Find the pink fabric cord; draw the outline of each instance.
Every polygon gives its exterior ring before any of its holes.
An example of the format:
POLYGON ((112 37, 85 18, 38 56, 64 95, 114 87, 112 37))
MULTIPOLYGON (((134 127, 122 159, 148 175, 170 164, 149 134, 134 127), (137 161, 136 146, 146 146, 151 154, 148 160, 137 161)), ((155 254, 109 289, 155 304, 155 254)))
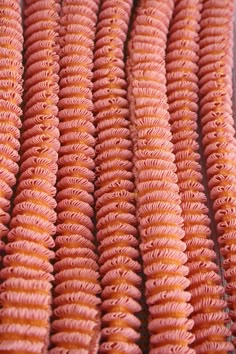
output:
POLYGON ((181 240, 184 236, 183 221, 181 216, 180 199, 178 192, 176 170, 172 148, 166 91, 165 66, 164 60, 168 28, 173 9, 173 2, 167 1, 158 2, 154 1, 141 1, 138 7, 129 45, 128 77, 129 81, 129 96, 133 128, 135 164, 135 176, 137 196, 137 209, 141 242, 141 248, 146 278, 146 296, 150 315, 149 319, 150 341, 150 354, 165 353, 195 353, 189 347, 195 337, 189 332, 193 325, 193 320, 187 320, 192 311, 191 305, 187 303, 190 299, 190 294, 185 290, 190 283, 187 279, 188 269, 184 264, 188 257, 183 253, 187 245, 181 240))
POLYGON ((53 266, 49 263, 54 254, 50 249, 55 246, 52 236, 55 232, 56 214, 54 210, 56 203, 54 197, 56 191, 54 185, 56 180, 57 164, 57 153, 59 146, 59 138, 57 113, 58 89, 58 62, 56 38, 58 27, 58 14, 59 6, 54 0, 44 1, 33 1, 27 0, 25 8, 25 93, 24 118, 21 149, 21 164, 18 185, 6 248, 6 255, 4 259, 4 267, 1 271, 1 277, 4 281, 1 285, 0 301, 2 305, 0 313, 0 353, 15 353, 19 354, 32 353, 46 353, 49 339, 49 320, 51 313, 51 285, 53 266))
POLYGON ((232 354, 236 349, 236 145, 232 105, 233 28, 234 0, 61 0, 0 0, 0 306, 0 354, 232 354))
POLYGON ((18 166, 19 156, 18 152, 20 147, 19 139, 21 124, 20 117, 22 113, 20 107, 22 100, 22 75, 23 71, 22 58, 21 54, 23 45, 23 40, 21 20, 21 10, 18 1, 12 0, 0 0, 1 13, 0 22, 0 113, 1 117, 0 122, 0 250, 4 249, 4 243, 1 239, 7 235, 7 227, 10 217, 9 213, 10 205, 10 200, 12 196, 12 188, 16 183, 16 176, 18 172, 18 166))
POLYGON ((140 336, 138 332, 141 323, 135 315, 141 309, 139 301, 141 294, 138 288, 141 282, 140 277, 136 274, 141 270, 136 258, 139 256, 138 247, 134 200, 134 187, 132 179, 132 147, 129 130, 129 113, 126 95, 126 84, 124 72, 124 48, 132 6, 132 1, 120 0, 102 0, 97 30, 94 60, 94 96, 97 130, 96 159, 96 189, 95 194, 96 200, 97 238, 99 242, 99 260, 102 288, 102 303, 101 308, 103 312, 102 323, 100 352, 114 354, 126 353, 131 354, 142 353, 136 343, 140 336))
POLYGON ((197 0, 180 0, 176 5, 169 32, 169 39, 167 49, 166 65, 167 71, 167 87, 170 117, 171 117, 172 140, 174 144, 175 161, 177 168, 178 183, 180 190, 181 204, 185 235, 184 240, 187 246, 186 252, 188 259, 189 274, 191 299, 193 310, 191 317, 194 321, 193 332, 196 338, 193 347, 197 353, 226 353, 233 348, 232 344, 225 341, 231 333, 224 324, 228 321, 228 315, 224 310, 226 303, 223 299, 224 289, 220 284, 219 270, 214 261, 216 257, 213 247, 213 241, 209 239, 211 232, 209 227, 210 223, 202 179, 199 150, 197 128, 198 92, 198 85, 197 66, 199 49, 198 40, 199 40, 201 1, 197 0))
POLYGON ((58 216, 57 220, 56 255, 56 262, 54 266, 55 274, 54 320, 52 324, 52 330, 54 334, 50 337, 54 348, 50 350, 51 354, 85 353, 90 354, 97 352, 98 344, 100 337, 100 318, 97 306, 101 302, 97 295, 100 291, 97 259, 95 252, 93 232, 94 228, 92 220, 93 214, 93 196, 92 198, 94 175, 94 127, 93 123, 91 82, 93 63, 93 47, 98 7, 98 2, 94 0, 63 0, 62 5, 60 24, 60 77, 59 126, 61 147, 59 151, 59 160, 57 204, 58 216))
POLYGON ((233 30, 232 26, 233 12, 233 1, 204 1, 203 6, 201 23, 200 42, 199 78, 200 80, 200 113, 202 133, 202 140, 206 161, 208 184, 215 214, 215 219, 220 237, 218 239, 221 246, 221 252, 225 259, 223 266, 225 270, 224 274, 227 281, 226 290, 228 297, 228 304, 231 310, 229 313, 233 322, 231 329, 234 335, 236 332, 236 327, 235 323, 236 317, 235 295, 236 296, 235 269, 235 236, 236 226, 235 221, 236 193, 236 185, 235 162, 236 156, 235 131, 233 126, 232 107, 232 38, 233 30))

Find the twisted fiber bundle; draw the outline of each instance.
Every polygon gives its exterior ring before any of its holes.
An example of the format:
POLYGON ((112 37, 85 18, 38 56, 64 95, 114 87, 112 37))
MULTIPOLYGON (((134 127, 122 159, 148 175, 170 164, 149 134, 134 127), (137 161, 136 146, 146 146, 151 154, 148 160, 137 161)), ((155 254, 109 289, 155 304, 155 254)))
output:
POLYGON ((96 164, 96 171, 97 175, 95 196, 96 198, 97 236, 99 243, 101 282, 103 288, 102 295, 102 341, 99 352, 116 354, 125 353, 141 353, 140 349, 136 343, 139 338, 138 330, 140 326, 140 322, 134 314, 141 310, 139 302, 141 295, 138 287, 141 281, 137 273, 141 270, 137 258, 139 256, 137 236, 132 175, 132 160, 131 143, 129 131, 129 113, 126 95, 126 83, 124 69, 124 42, 126 38, 133 0, 103 0, 97 28, 95 51, 94 94, 97 127, 96 164))
POLYGON ((21 125, 20 117, 21 113, 20 105, 22 101, 21 95, 22 93, 22 55, 21 55, 23 44, 22 28, 21 23, 21 9, 17 0, 1 0, 0 3, 0 110, 1 114, 0 129, 0 219, 0 250, 4 249, 4 244, 1 238, 7 235, 7 225, 9 221, 9 217, 10 199, 12 195, 12 188, 16 182, 16 175, 18 172, 18 164, 19 156, 18 152, 19 148, 19 129, 21 125))
MULTIPOLYGON (((230 316, 234 323, 236 319, 236 245, 236 181, 235 162, 236 152, 231 103, 232 92, 232 56, 233 14, 233 1, 227 0, 223 1, 219 0, 213 1, 203 1, 203 3, 200 38, 200 54, 199 67, 200 89, 200 109, 204 151, 206 158, 206 163, 208 179, 208 183, 215 213, 215 219, 217 223, 217 228, 220 236, 218 240, 221 246, 221 252, 225 259, 223 265, 225 269, 224 275, 228 282, 226 287, 226 291, 229 295, 228 302, 231 309, 230 316)), ((232 325, 232 333, 236 334, 236 323, 232 325)))
POLYGON ((55 307, 54 312, 55 319, 52 325, 53 333, 51 340, 55 347, 49 353, 72 353, 97 353, 98 343, 100 336, 98 305, 100 301, 96 296, 100 290, 98 282, 98 271, 97 258, 95 253, 92 217, 93 193, 94 167, 94 130, 92 108, 92 83, 93 51, 98 5, 98 0, 63 0, 62 5, 60 36, 61 51, 60 70, 60 80, 59 123, 61 147, 59 151, 59 161, 57 205, 58 219, 56 243, 57 247, 56 256, 57 260, 54 266, 56 283, 54 303, 55 307))
POLYGON ((192 353, 196 352, 188 347, 194 341, 194 336, 190 332, 194 321, 188 318, 192 311, 192 306, 187 302, 191 299, 189 292, 185 291, 190 282, 186 277, 189 269, 184 265, 188 259, 184 253, 186 246, 182 239, 184 235, 178 191, 176 170, 172 145, 166 91, 165 53, 167 34, 170 19, 172 15, 173 2, 167 1, 152 1, 141 1, 137 13, 131 40, 129 44, 129 64, 128 68, 129 82, 129 98, 132 112, 133 130, 133 135, 135 139, 135 166, 137 198, 138 203, 137 208, 139 227, 142 241, 141 248, 146 278, 146 295, 150 316, 149 321, 150 341, 151 345, 150 354, 175 353, 192 353))
POLYGON ((21 354, 46 352, 49 333, 49 323, 51 296, 50 292, 53 266, 49 263, 54 254, 50 249, 55 245, 52 236, 56 232, 54 224, 56 220, 55 205, 55 184, 57 168, 57 152, 59 148, 59 138, 57 113, 58 91, 58 67, 56 49, 56 36, 59 5, 53 0, 41 1, 27 0, 25 11, 25 96, 24 119, 21 150, 21 163, 18 188, 8 238, 9 242, 6 247, 7 254, 4 258, 4 268, 1 272, 1 277, 5 280, 1 285, 0 301, 3 306, 0 313, 1 320, 0 333, 0 353, 14 353, 21 354))
POLYGON ((172 128, 174 148, 176 159, 178 182, 180 190, 182 213, 184 221, 185 240, 187 249, 189 273, 188 277, 191 282, 189 289, 193 308, 192 318, 194 322, 193 332, 196 338, 193 346, 197 353, 225 353, 233 349, 232 344, 226 341, 226 336, 231 334, 224 324, 228 319, 228 314, 223 310, 226 304, 222 297, 225 289, 219 285, 221 277, 217 274, 219 270, 214 261, 216 257, 213 247, 213 241, 209 239, 210 233, 208 211, 202 181, 201 166, 199 162, 199 147, 197 140, 198 81, 197 72, 199 30, 200 10, 200 0, 181 0, 176 3, 174 15, 170 29, 166 60, 167 66, 167 89, 172 128))

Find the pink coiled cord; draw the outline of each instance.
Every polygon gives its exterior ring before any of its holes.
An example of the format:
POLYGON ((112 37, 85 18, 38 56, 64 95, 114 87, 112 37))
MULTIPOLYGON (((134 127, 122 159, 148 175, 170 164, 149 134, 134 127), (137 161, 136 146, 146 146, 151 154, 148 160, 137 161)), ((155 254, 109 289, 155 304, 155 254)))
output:
POLYGON ((96 36, 94 71, 94 96, 97 130, 96 161, 96 173, 97 177, 95 194, 96 200, 97 236, 99 243, 99 259, 102 288, 102 323, 100 352, 113 354, 130 353, 141 353, 140 349, 136 343, 140 336, 138 332, 140 321, 134 314, 141 310, 139 302, 141 294, 138 288, 141 280, 137 273, 141 271, 137 258, 139 256, 134 201, 134 189, 132 171, 132 149, 129 130, 129 115, 128 102, 126 96, 126 83, 124 69, 124 48, 132 6, 132 1, 116 0, 102 0, 96 36))
POLYGON ((134 354, 225 354, 234 353, 236 346, 236 147, 232 103, 233 0, 62 0, 61 4, 56 0, 0 0, 0 256, 3 267, 0 271, 0 354, 134 354), (22 82, 23 68, 25 77, 21 123, 22 82), (23 31, 25 43, 24 62, 22 62, 23 31), (24 29, 22 25, 21 5, 24 13, 24 29))
POLYGON ((129 45, 129 65, 128 69, 129 89, 129 96, 133 126, 135 164, 135 174, 137 197, 137 209, 141 242, 141 248, 146 278, 146 297, 150 315, 149 321, 150 341, 150 354, 167 353, 195 353, 189 346, 194 341, 194 336, 190 332, 194 321, 187 319, 193 310, 189 303, 190 295, 186 290, 189 283, 187 279, 188 269, 185 265, 187 257, 184 253, 186 246, 182 240, 184 233, 182 229, 183 221, 181 216, 180 199, 178 193, 176 170, 172 148, 166 92, 165 52, 168 28, 173 9, 173 2, 167 1, 158 2, 154 1, 141 1, 137 9, 135 21, 129 45))
POLYGON ((222 298, 225 289, 220 285, 219 269, 214 262, 216 256, 213 248, 214 242, 209 239, 211 232, 209 226, 210 222, 202 180, 197 130, 198 88, 197 65, 199 48, 198 43, 200 26, 199 25, 201 5, 201 0, 180 0, 176 4, 172 21, 169 32, 169 39, 167 49, 166 65, 167 69, 167 89, 175 156, 175 160, 180 191, 182 214, 184 221, 185 240, 187 247, 187 251, 189 272, 191 300, 193 311, 191 317, 194 321, 193 332, 196 338, 193 347, 197 353, 226 353, 233 348, 232 344, 226 340, 231 333, 224 325, 228 319, 228 315, 224 310, 226 303, 222 298))
POLYGON ((59 148, 59 138, 57 113, 58 91, 58 61, 56 40, 58 27, 58 14, 59 6, 54 0, 42 1, 27 0, 25 11, 25 99, 21 154, 21 164, 17 190, 12 217, 4 261, 4 267, 1 271, 1 276, 4 280, 0 288, 1 292, 0 299, 2 306, 0 313, 0 353, 15 353, 19 354, 40 353, 46 353, 49 339, 49 321, 51 313, 51 285, 53 266, 49 263, 55 254, 49 249, 54 248, 54 241, 52 236, 55 232, 56 213, 54 209, 56 205, 54 197, 56 191, 55 187, 57 168, 57 152, 59 148))
MULTIPOLYGON (((199 72, 200 86, 200 113, 202 133, 202 140, 206 161, 208 184, 215 214, 215 220, 217 224, 217 229, 220 236, 218 239, 221 247, 221 252, 224 257, 224 261, 223 266, 225 270, 224 275, 228 283, 226 286, 226 291, 228 295, 228 303, 231 310, 229 313, 233 323, 236 319, 236 276, 235 278, 236 264, 235 262, 236 250, 235 244, 236 240, 235 234, 236 228, 236 176, 235 161, 236 157, 235 132, 233 125, 232 109, 231 105, 232 93, 232 35, 233 1, 228 0, 222 1, 217 0, 213 1, 203 1, 202 19, 201 19, 199 72)), ((231 328, 234 335, 236 332, 236 326, 234 322, 231 328)))
POLYGON ((94 41, 98 7, 98 0, 63 0, 60 24, 60 43, 61 47, 60 56, 60 77, 59 126, 61 147, 59 151, 59 160, 57 204, 58 217, 57 221, 56 254, 56 262, 54 266, 55 274, 54 320, 52 324, 54 334, 50 337, 54 348, 50 350, 50 354, 70 354, 68 353, 92 354, 97 352, 100 335, 100 316, 97 306, 101 301, 96 295, 101 291, 97 280, 99 276, 93 236, 94 227, 92 222, 93 212, 93 202, 94 160, 94 136, 92 92, 93 45, 94 41))
POLYGON ((12 188, 16 183, 16 176, 18 172, 18 166, 19 156, 18 152, 20 147, 19 139, 21 124, 20 117, 22 113, 20 106, 22 99, 22 75, 23 71, 22 58, 23 38, 21 20, 21 10, 18 0, 1 0, 0 3, 0 113, 1 117, 0 122, 0 250, 4 249, 4 243, 1 239, 7 235, 9 219, 10 200, 12 196, 12 188))

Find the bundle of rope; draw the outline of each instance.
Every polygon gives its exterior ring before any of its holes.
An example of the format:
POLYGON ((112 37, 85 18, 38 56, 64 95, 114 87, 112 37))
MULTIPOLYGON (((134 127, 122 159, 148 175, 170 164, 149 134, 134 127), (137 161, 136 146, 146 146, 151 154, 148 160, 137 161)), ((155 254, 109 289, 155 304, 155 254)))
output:
POLYGON ((137 354, 141 353, 160 354, 226 354, 236 349, 236 147, 232 103, 233 0, 67 0, 26 0, 0 0, 0 292, 0 354, 137 354))

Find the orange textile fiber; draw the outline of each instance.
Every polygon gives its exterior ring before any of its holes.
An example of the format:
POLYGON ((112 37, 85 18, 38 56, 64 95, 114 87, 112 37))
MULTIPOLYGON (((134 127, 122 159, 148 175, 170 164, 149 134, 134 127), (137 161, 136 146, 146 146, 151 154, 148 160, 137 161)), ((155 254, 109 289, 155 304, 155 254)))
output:
POLYGON ((225 289, 220 285, 219 269, 214 262, 216 255, 213 249, 214 242, 208 238, 212 234, 209 226, 210 222, 202 180, 197 130, 198 90, 197 64, 199 47, 198 43, 199 39, 201 0, 178 0, 175 5, 174 14, 170 27, 166 61, 167 75, 167 86, 169 109, 171 119, 172 139, 174 146, 175 160, 180 191, 182 214, 184 221, 185 240, 187 247, 186 253, 188 257, 189 274, 191 299, 193 310, 191 317, 194 321, 193 332, 196 338, 193 347, 197 353, 226 353, 233 348, 232 344, 226 340, 231 333, 224 325, 228 319, 228 315, 224 310, 226 303, 222 298, 225 289))
POLYGON ((171 142, 172 135, 170 129, 166 89, 165 52, 169 23, 173 10, 173 2, 168 0, 163 1, 141 0, 136 12, 136 16, 129 44, 129 55, 128 66, 129 98, 133 128, 135 164, 135 174, 137 198, 137 213, 141 238, 141 248, 146 278, 146 298, 149 309, 150 354, 177 353, 194 353, 195 351, 188 346, 194 341, 194 336, 190 332, 194 321, 188 318, 192 311, 192 306, 188 303, 191 294, 186 290, 190 282, 186 277, 189 269, 184 265, 188 259, 185 253, 186 246, 182 239, 184 237, 183 222, 181 215, 180 198, 178 192, 176 169, 174 162, 173 146, 171 142))
POLYGON ((236 137, 232 106, 233 84, 233 44, 234 0, 0 0, 0 307, 0 354, 231 354, 236 353, 236 137))
POLYGON ((54 320, 52 324, 53 333, 51 340, 54 348, 50 350, 51 354, 66 354, 70 353, 91 354, 97 352, 100 335, 100 318, 97 306, 101 300, 96 296, 100 291, 97 257, 95 253, 94 238, 94 226, 92 221, 93 209, 94 153, 94 146, 95 140, 93 136, 95 129, 93 124, 92 83, 93 53, 96 19, 97 21, 98 1, 94 0, 63 0, 60 24, 60 43, 61 47, 60 54, 60 80, 59 123, 61 147, 59 151, 59 158, 58 163, 59 167, 58 176, 57 210, 58 214, 57 225, 55 275, 54 320))
POLYGON ((49 318, 51 314, 51 284, 53 267, 50 261, 54 254, 50 249, 54 247, 54 242, 52 236, 55 232, 56 214, 54 210, 56 203, 54 197, 56 191, 54 185, 56 180, 57 164, 57 152, 59 148, 59 138, 57 113, 58 91, 58 61, 56 40, 58 25, 58 15, 59 5, 53 0, 42 1, 27 0, 25 6, 25 28, 24 32, 25 40, 25 74, 24 117, 21 150, 21 164, 16 195, 4 261, 4 267, 1 271, 1 276, 4 280, 0 288, 1 292, 0 299, 2 306, 0 313, 0 354, 8 353, 17 354, 46 353, 47 349, 49 333, 49 318))
POLYGON ((236 171, 235 164, 236 156, 235 131, 233 126, 232 107, 232 66, 233 4, 232 0, 208 0, 203 2, 200 37, 200 58, 199 62, 200 96, 200 114, 202 134, 202 141, 206 161, 208 184, 215 214, 215 219, 219 236, 218 240, 221 247, 221 252, 224 257, 224 261, 223 266, 225 270, 224 275, 228 283, 226 286, 226 291, 228 295, 228 304, 231 310, 229 313, 233 322, 232 329, 233 334, 236 334, 236 258, 236 171))
POLYGON ((19 138, 19 128, 21 128, 21 122, 20 117, 22 113, 20 107, 22 100, 22 78, 23 68, 22 61, 23 33, 21 22, 21 11, 19 1, 15 0, 0 0, 1 15, 0 20, 0 117, 1 115, 0 124, 0 251, 5 247, 2 239, 7 233, 7 226, 9 219, 10 198, 12 197, 12 188, 16 182, 16 176, 18 172, 18 164, 19 156, 18 152, 20 147, 19 138))
POLYGON ((134 354, 142 352, 136 343, 140 336, 138 332, 140 321, 135 314, 141 310, 139 302, 141 294, 138 288, 141 280, 137 273, 141 270, 137 258, 139 256, 138 247, 134 200, 134 188, 132 170, 132 155, 129 128, 129 112, 126 91, 127 87, 124 70, 124 48, 132 6, 132 0, 102 0, 97 29, 95 49, 94 76, 94 100, 97 129, 96 156, 96 173, 97 177, 95 194, 96 200, 97 234, 99 245, 99 259, 102 290, 102 323, 100 352, 112 354, 130 353, 134 354))

